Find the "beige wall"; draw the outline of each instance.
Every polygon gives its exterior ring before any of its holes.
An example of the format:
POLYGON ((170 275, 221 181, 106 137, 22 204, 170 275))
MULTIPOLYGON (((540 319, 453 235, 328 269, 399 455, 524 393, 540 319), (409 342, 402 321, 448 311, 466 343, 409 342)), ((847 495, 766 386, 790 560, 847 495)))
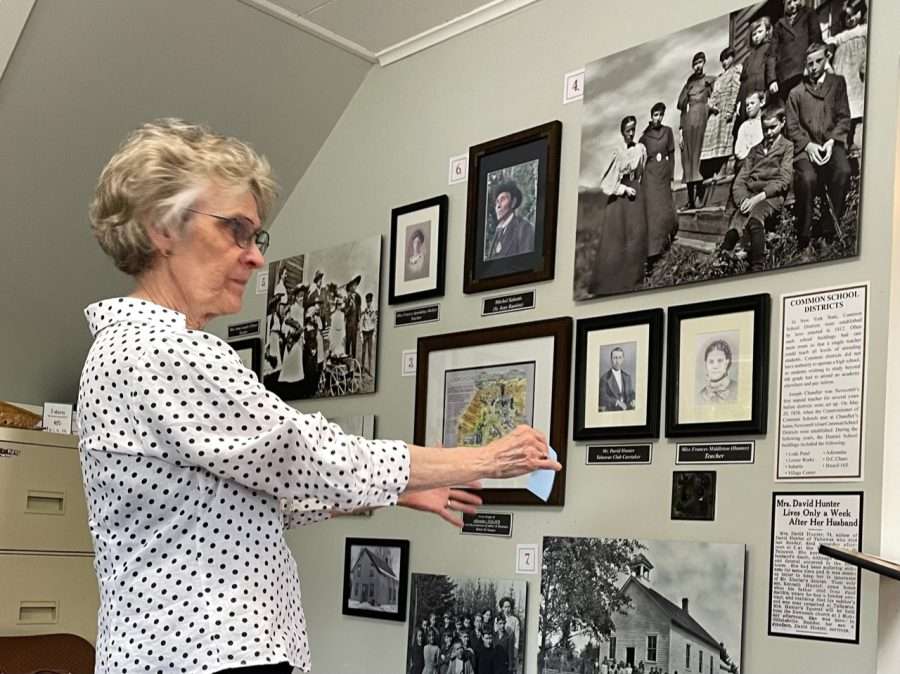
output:
MULTIPOLYGON (((149 120, 168 115, 207 122, 221 132, 240 136, 267 154, 289 192, 308 166, 371 65, 235 0, 124 2, 43 0, 35 4, 0 82, 0 310, 0 400, 74 402, 81 367, 91 340, 81 309, 92 301, 129 292, 133 284, 102 253, 91 235, 87 210, 100 170, 130 130, 149 120)), ((18 29, 26 0, 0 0, 0 71, 5 63, 5 48, 15 37, 3 21, 14 21, 18 29)))
MULTIPOLYGON (((571 301, 579 152, 581 105, 561 105, 562 75, 602 56, 660 36, 740 6, 742 1, 704 0, 678 4, 647 0, 619 3, 584 0, 547 0, 406 60, 370 74, 275 223, 271 259, 389 231, 390 208, 445 192, 450 196, 447 290, 440 323, 391 330, 393 312, 383 304, 379 394, 349 399, 304 403, 302 408, 333 414, 376 413, 380 437, 412 438, 414 380, 400 377, 400 350, 414 348, 419 336, 504 323, 510 318, 480 318, 479 297, 461 294, 466 187, 446 185, 447 159, 476 143, 557 118, 564 122, 556 281, 537 286, 537 310, 511 317, 516 321, 568 315, 578 318, 762 292, 773 295, 772 353, 777 355, 778 294, 849 282, 870 281, 872 311, 866 417, 865 550, 877 551, 880 545, 882 470, 889 263, 896 109, 897 47, 900 42, 900 4, 882 0, 873 3, 861 255, 844 262, 577 304, 571 301)), ((433 519, 404 511, 380 512, 371 520, 346 519, 292 533, 289 540, 299 562, 316 673, 403 671, 407 626, 340 616, 343 539, 349 535, 391 536, 411 539, 411 571, 494 576, 513 576, 515 543, 540 542, 543 535, 604 535, 746 543, 748 549, 743 664, 751 674, 873 672, 876 661, 878 582, 871 574, 863 574, 859 646, 767 637, 768 558, 776 408, 774 394, 770 398, 770 433, 758 441, 755 465, 718 467, 718 514, 712 523, 671 522, 668 515, 674 444, 662 439, 656 444, 653 466, 591 468, 584 465, 584 446, 570 443, 565 508, 516 508, 512 539, 462 537, 433 519)), ((535 672, 539 581, 531 576, 525 671, 535 672)), ((262 314, 262 298, 250 296, 246 316, 262 314)), ((771 367, 770 391, 777 391, 777 367, 771 367)), ((821 489, 856 488, 860 485, 828 484, 821 489)))
MULTIPOLYGON (((900 582, 884 577, 880 583, 878 674, 900 674, 900 582)), ((895 155, 898 159, 893 180, 894 201, 892 230, 893 234, 889 310, 889 330, 891 335, 900 335, 900 267, 897 262, 900 258, 900 133, 897 133, 895 155)), ((888 486, 883 493, 881 554, 884 558, 896 561, 900 558, 900 490, 888 486)), ((900 474, 900 414, 886 414, 884 428, 884 451, 883 474, 894 479, 900 474)), ((888 352, 886 365, 887 379, 885 405, 886 410, 896 410, 900 404, 900 349, 894 347, 888 352)), ((896 115, 900 121, 900 103, 896 115)))

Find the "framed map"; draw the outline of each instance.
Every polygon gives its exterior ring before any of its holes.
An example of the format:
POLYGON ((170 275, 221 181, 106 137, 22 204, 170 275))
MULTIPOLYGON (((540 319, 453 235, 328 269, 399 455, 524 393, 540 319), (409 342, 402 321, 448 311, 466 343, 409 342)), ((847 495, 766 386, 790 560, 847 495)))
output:
MULTIPOLYGON (((563 505, 571 353, 572 319, 568 317, 420 338, 418 344, 414 442, 418 445, 452 447, 485 445, 502 436, 521 424, 527 424, 545 433, 564 468, 556 477, 547 505, 563 505)), ((479 493, 486 503, 517 505, 545 505, 527 489, 528 476, 505 480, 483 480, 479 493)))
POLYGON ((496 366, 465 368, 445 372, 443 447, 483 445, 501 437, 521 424, 529 425, 533 424, 535 361, 496 366))

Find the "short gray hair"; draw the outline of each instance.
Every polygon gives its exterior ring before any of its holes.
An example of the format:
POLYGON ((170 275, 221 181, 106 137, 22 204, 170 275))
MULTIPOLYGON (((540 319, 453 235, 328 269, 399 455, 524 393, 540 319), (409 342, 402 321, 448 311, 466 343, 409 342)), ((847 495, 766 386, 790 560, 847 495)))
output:
POLYGON ((211 186, 252 192, 260 217, 264 221, 277 195, 277 187, 269 162, 240 140, 215 133, 207 127, 172 118, 165 118, 148 123, 131 133, 101 173, 90 210, 93 232, 103 250, 110 256, 121 271, 131 275, 139 275, 151 266, 157 254, 146 229, 153 226, 166 231, 181 230, 190 215, 188 210, 204 190, 211 186))

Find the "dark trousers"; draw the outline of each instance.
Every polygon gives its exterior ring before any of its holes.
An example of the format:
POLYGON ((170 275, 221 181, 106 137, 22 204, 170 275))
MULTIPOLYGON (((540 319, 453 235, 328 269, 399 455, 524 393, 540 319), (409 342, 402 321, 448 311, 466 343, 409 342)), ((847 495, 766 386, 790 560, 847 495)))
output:
POLYGON ((374 330, 362 330, 362 360, 361 365, 364 371, 371 373, 374 368, 373 355, 372 351, 374 330))
POLYGON ((851 175, 851 170, 844 146, 836 143, 833 147, 830 161, 825 166, 818 166, 811 163, 805 153, 798 156, 794 163, 794 179, 796 227, 800 243, 807 243, 810 238, 821 236, 832 238, 835 233, 835 226, 826 204, 823 205, 819 222, 813 223, 812 211, 813 199, 826 185, 837 218, 842 217, 851 175))
POLYGON ((277 664, 270 664, 221 670, 216 674, 292 674, 293 668, 289 663, 284 662, 277 664))

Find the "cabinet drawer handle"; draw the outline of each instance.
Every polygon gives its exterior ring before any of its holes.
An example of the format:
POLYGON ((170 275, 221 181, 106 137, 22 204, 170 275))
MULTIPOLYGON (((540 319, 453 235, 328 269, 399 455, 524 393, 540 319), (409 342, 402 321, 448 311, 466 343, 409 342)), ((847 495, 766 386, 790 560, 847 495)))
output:
POLYGON ((18 624, 56 624, 58 621, 58 602, 54 601, 23 601, 19 603, 18 614, 18 624))
POLYGON ((61 515, 65 513, 65 496, 63 492, 27 490, 25 513, 61 515))

